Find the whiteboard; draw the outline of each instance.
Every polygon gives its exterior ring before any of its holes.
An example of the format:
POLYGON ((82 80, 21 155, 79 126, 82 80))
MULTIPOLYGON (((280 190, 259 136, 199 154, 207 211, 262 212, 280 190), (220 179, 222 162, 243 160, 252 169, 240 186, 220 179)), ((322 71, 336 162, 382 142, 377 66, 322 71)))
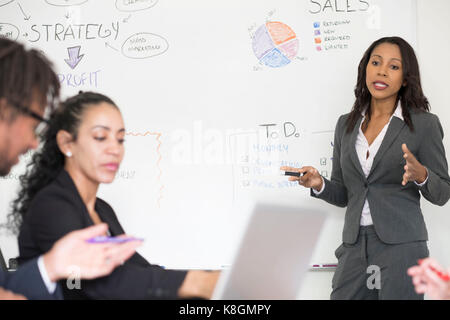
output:
MULTIPOLYGON (((415 1, 409 0, 282 0, 212 1, 114 0, 108 1, 70 0, 20 1, 0 0, 0 35, 12 38, 43 51, 54 63, 66 98, 82 90, 98 91, 111 97, 121 109, 126 125, 126 155, 114 182, 101 187, 99 196, 112 205, 127 233, 147 239, 140 251, 149 261, 171 268, 219 268, 230 263, 234 247, 252 205, 259 201, 290 205, 320 207, 331 214, 322 234, 314 258, 317 263, 335 262, 334 249, 340 244, 344 211, 309 196, 309 191, 278 175, 280 165, 302 166, 313 165, 328 179, 331 173, 334 128, 339 115, 349 112, 353 103, 358 64, 366 48, 375 40, 383 36, 400 36, 416 46, 416 18, 415 1)), ((5 209, 14 197, 18 183, 18 178, 31 154, 26 154, 8 176, 0 180, 0 206, 5 209)))

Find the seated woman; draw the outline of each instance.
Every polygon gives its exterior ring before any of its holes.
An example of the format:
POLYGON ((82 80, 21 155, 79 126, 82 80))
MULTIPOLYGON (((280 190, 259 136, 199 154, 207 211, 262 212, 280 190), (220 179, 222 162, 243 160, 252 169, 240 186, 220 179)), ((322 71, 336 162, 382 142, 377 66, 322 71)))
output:
MULTIPOLYGON (((42 147, 34 155, 26 173, 21 179, 21 190, 18 197, 13 204, 13 210, 11 214, 20 227, 19 242, 20 257, 19 263, 32 259, 49 250, 55 242, 69 232, 104 222, 108 224, 110 230, 104 235, 117 236, 125 233, 115 213, 108 203, 96 197, 100 183, 112 183, 124 155, 124 143, 125 129, 121 113, 112 100, 101 94, 90 92, 84 92, 66 100, 50 119, 49 126, 44 134, 42 147)), ((210 298, 219 274, 218 272, 165 270, 159 266, 151 264, 136 252, 132 257, 108 276, 94 280, 81 281, 81 289, 69 280, 62 282, 65 299, 138 299, 190 297, 210 298)))

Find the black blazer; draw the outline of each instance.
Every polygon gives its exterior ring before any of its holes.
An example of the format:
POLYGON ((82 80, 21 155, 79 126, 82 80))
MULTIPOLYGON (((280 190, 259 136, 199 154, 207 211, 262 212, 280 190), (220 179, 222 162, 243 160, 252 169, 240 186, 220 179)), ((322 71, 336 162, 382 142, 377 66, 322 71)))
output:
MULTIPOLYGON (((54 181, 40 191, 31 202, 30 207, 24 219, 19 236, 19 249, 20 253, 19 264, 31 259, 49 250, 55 242, 69 232, 91 226, 93 222, 70 175, 63 169, 54 181)), ((136 252, 124 265, 118 267, 108 276, 92 280, 81 280, 81 289, 69 289, 65 280, 61 282, 65 299, 129 299, 176 298, 178 290, 186 275, 186 271, 165 270, 159 266, 151 264, 136 252)), ((111 235, 116 236, 125 233, 112 208, 104 201, 97 198, 95 205, 95 209, 102 221, 108 224, 111 235)))
POLYGON ((51 295, 44 283, 38 268, 37 259, 33 259, 14 272, 4 272, 0 271, 0 287, 1 287, 14 293, 24 295, 27 299, 38 300, 45 300, 62 299, 62 294, 61 289, 58 285, 55 292, 51 295))
POLYGON ((368 198, 373 223, 377 234, 382 241, 389 244, 394 244, 428 240, 428 235, 420 206, 420 193, 431 203, 442 206, 450 199, 450 180, 443 142, 444 133, 438 117, 432 113, 412 111, 411 118, 414 128, 412 133, 404 121, 396 117, 392 118, 382 143, 374 159, 371 170, 367 178, 362 169, 356 152, 355 145, 362 117, 360 117, 351 133, 346 133, 346 122, 349 114, 341 116, 338 121, 335 129, 332 172, 330 180, 324 178, 326 189, 317 197, 311 189, 311 195, 341 207, 347 207, 343 232, 343 243, 352 244, 356 242, 359 233, 360 219, 365 199, 368 198), (408 182, 404 187, 402 183, 405 162, 401 146, 404 142, 420 163, 428 169, 428 179, 426 184, 420 188, 413 182, 408 182))

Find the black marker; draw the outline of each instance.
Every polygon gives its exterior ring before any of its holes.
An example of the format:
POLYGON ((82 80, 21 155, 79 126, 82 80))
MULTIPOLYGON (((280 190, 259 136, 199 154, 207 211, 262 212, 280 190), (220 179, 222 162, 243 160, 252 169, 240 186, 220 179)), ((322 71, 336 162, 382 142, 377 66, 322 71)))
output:
POLYGON ((284 171, 284 175, 287 176, 292 176, 299 177, 304 175, 306 173, 294 172, 284 171))

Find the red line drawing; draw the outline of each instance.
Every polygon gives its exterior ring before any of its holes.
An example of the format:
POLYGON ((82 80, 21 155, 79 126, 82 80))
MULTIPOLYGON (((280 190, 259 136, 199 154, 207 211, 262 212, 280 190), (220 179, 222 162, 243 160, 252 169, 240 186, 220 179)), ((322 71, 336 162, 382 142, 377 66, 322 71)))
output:
POLYGON ((160 151, 161 143, 160 136, 161 138, 162 134, 163 133, 146 131, 147 132, 142 133, 138 132, 126 132, 126 135, 137 136, 147 136, 151 135, 152 136, 156 136, 156 139, 158 143, 158 145, 156 149, 158 155, 157 166, 159 173, 158 177, 157 179, 160 185, 159 194, 158 201, 157 199, 158 207, 159 208, 160 208, 160 204, 162 197, 163 199, 162 191, 164 188, 164 186, 161 180, 162 172, 160 165, 160 163, 162 159, 162 155, 160 151))

